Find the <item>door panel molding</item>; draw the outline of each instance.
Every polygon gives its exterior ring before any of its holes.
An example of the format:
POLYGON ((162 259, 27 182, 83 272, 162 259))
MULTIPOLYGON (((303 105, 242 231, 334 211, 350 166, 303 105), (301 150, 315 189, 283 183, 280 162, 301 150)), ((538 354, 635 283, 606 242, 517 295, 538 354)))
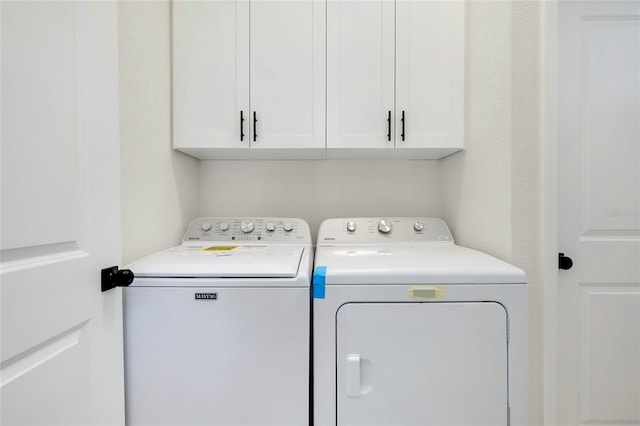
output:
POLYGON ((7 360, 0 364, 0 388, 7 386, 8 384, 35 369, 39 367, 53 358, 62 354, 79 344, 84 329, 88 322, 88 320, 30 349, 7 360))
POLYGON ((579 408, 579 416, 581 424, 640 424, 640 410, 638 406, 640 399, 640 348, 638 337, 640 333, 640 283, 590 283, 579 283, 580 326, 579 349, 580 389, 585 391, 580 393, 579 408), (637 311, 636 321, 629 323, 628 312, 637 311))

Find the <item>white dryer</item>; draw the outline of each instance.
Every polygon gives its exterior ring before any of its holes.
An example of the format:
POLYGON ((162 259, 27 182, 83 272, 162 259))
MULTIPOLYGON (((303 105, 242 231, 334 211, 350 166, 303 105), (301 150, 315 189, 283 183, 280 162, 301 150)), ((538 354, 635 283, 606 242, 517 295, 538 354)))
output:
POLYGON ((316 252, 313 284, 314 426, 363 426, 526 425, 528 416, 527 391, 527 289, 525 272, 486 254, 456 245, 445 222, 433 218, 327 219, 320 227, 316 252))
POLYGON ((127 425, 301 426, 309 424, 310 378, 310 281, 313 257, 309 227, 304 220, 285 218, 227 218, 196 218, 188 228, 182 244, 136 262, 129 266, 136 276, 133 284, 125 289, 125 385, 127 425))

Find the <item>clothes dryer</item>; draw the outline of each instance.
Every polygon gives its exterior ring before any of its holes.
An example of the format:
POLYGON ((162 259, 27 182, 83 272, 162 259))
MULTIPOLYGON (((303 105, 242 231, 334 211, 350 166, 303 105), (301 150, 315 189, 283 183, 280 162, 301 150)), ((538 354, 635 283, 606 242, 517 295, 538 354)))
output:
POLYGON ((196 218, 189 226, 181 245, 142 259, 129 266, 136 276, 134 283, 124 290, 126 425, 300 426, 309 424, 310 294, 310 280, 313 256, 309 227, 304 220, 289 218, 224 218, 196 218))
POLYGON ((434 218, 360 218, 356 219, 330 219, 322 223, 319 231, 313 279, 314 426, 364 426, 527 425, 527 294, 526 275, 522 270, 481 252, 456 245, 445 222, 434 218))

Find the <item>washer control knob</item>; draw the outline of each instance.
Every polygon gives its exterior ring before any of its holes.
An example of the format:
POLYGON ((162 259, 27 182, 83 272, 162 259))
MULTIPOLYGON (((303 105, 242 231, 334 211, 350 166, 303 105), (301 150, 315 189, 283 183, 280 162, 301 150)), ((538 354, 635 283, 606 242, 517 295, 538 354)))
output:
POLYGON ((349 233, 355 232, 356 228, 356 223, 352 221, 349 221, 346 225, 346 228, 349 233))
POLYGON ((387 234, 391 232, 392 228, 392 223, 387 220, 383 219, 378 222, 378 231, 383 234, 387 234))
POLYGON ((269 232, 274 232, 276 228, 276 226, 274 222, 267 222, 265 226, 265 229, 269 232))
POLYGON ((241 231, 246 234, 247 234, 251 233, 254 229, 254 223, 249 220, 243 220, 240 225, 241 231))
POLYGON ((207 232, 211 230, 212 228, 212 224, 209 222, 203 222, 200 226, 201 230, 205 232, 207 232))
POLYGON ((219 228, 221 232, 227 232, 225 231, 229 230, 229 224, 226 222, 222 222, 219 224, 219 228))
POLYGON ((424 230, 424 223, 420 222, 416 222, 415 224, 414 222, 413 228, 416 232, 420 232, 424 230))
POLYGON ((291 232, 293 229, 293 224, 288 222, 286 222, 285 224, 284 222, 283 228, 285 232, 291 232))

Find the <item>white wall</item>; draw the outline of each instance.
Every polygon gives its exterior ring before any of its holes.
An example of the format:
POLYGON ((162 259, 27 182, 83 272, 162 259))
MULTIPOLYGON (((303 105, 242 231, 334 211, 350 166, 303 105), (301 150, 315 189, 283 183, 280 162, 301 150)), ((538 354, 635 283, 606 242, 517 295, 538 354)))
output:
POLYGON ((468 2, 467 15, 467 85, 466 150, 442 159, 441 170, 443 216, 450 226, 457 243, 481 250, 504 259, 509 259, 511 251, 511 106, 511 3, 499 1, 468 2))
POLYGON ((442 202, 443 217, 451 226, 458 243, 487 252, 514 264, 527 272, 529 284, 529 382, 530 424, 543 424, 542 387, 543 352, 542 337, 542 286, 540 279, 541 210, 540 149, 540 2, 527 0, 511 2, 501 1, 468 1, 467 80, 467 146, 465 151, 441 160, 442 202))
POLYGON ((543 424, 543 323, 543 285, 541 277, 542 265, 541 245, 542 241, 542 185, 541 174, 542 168, 541 133, 541 44, 540 33, 542 12, 540 3, 533 1, 520 1, 514 3, 512 11, 512 24, 511 133, 511 244, 512 248, 510 261, 527 272, 529 283, 529 323, 530 407, 531 411, 530 424, 543 424))
POLYGON ((120 118, 122 212, 122 257, 125 264, 138 258, 178 243, 191 219, 197 215, 198 201, 198 161, 188 156, 171 150, 170 5, 168 1, 119 2, 120 118))
POLYGON ((324 219, 332 217, 381 216, 428 216, 441 217, 439 163, 435 161, 324 161, 313 161, 202 161, 200 165, 200 215, 259 216, 280 216, 301 217, 310 224, 314 239, 319 225, 324 219))

